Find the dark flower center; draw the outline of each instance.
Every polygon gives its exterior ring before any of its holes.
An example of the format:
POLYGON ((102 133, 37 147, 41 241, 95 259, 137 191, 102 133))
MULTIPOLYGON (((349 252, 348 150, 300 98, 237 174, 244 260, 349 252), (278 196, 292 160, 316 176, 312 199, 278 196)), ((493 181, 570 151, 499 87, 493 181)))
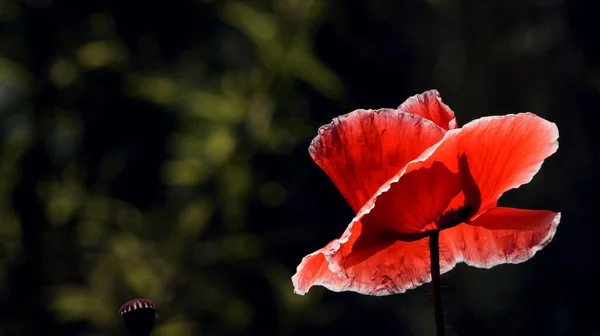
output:
POLYGON ((474 207, 470 205, 466 205, 457 209, 451 209, 445 212, 439 217, 435 221, 438 230, 441 230, 453 227, 467 220, 470 216, 474 207))

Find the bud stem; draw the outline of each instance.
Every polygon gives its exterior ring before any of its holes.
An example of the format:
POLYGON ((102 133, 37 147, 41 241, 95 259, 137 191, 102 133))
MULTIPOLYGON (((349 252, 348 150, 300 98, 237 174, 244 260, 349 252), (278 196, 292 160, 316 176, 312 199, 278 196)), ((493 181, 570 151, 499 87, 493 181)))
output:
POLYGON ((431 282, 433 291, 435 316, 436 332, 436 336, 444 336, 445 334, 444 318, 443 313, 441 293, 440 276, 439 249, 439 230, 431 230, 429 237, 430 261, 430 265, 432 278, 431 282))

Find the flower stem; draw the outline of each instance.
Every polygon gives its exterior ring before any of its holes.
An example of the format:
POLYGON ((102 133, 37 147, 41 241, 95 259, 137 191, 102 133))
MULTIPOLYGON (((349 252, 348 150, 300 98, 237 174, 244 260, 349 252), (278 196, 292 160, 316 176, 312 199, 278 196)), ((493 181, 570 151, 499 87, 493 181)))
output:
POLYGON ((436 336, 445 336, 445 331, 444 320, 441 295, 440 274, 439 251, 439 230, 432 230, 429 236, 430 259, 432 280, 431 282, 433 291, 434 301, 436 332, 436 336))

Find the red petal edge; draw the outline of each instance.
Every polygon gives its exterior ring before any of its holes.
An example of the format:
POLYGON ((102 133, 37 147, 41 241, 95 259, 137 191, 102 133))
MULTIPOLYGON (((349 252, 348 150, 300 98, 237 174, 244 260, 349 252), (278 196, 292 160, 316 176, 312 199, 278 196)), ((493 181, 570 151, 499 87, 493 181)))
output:
POLYGON ((483 214, 472 224, 463 224, 440 232, 440 244, 444 244, 449 249, 445 252, 455 255, 456 263, 463 262, 469 265, 480 268, 490 268, 502 264, 515 264, 527 261, 551 242, 555 234, 561 218, 561 214, 543 210, 528 210, 504 208, 497 208, 489 215, 483 214), (509 217, 513 218, 511 222, 505 222, 507 229, 495 229, 503 226, 501 222, 506 221, 509 217), (522 217, 522 223, 517 218, 516 212, 520 212, 522 217), (508 216, 504 216, 501 211, 508 211, 513 212, 508 216), (489 230, 486 226, 494 228, 489 230))
POLYGON ((444 104, 438 91, 434 89, 410 97, 398 107, 398 110, 417 115, 432 121, 445 130, 449 130, 457 128, 457 124, 454 113, 446 104, 444 104))
POLYGON ((444 130, 439 127, 432 122, 419 116, 390 109, 381 109, 377 110, 357 110, 334 119, 330 124, 322 126, 318 132, 318 136, 314 138, 309 148, 309 152, 314 161, 323 169, 343 195, 352 208, 356 212, 374 195, 382 184, 392 177, 410 161, 418 157, 424 150, 433 145, 443 138, 444 130))
MULTIPOLYGON (((429 263, 427 241, 423 240, 408 243, 400 241, 391 242, 383 248, 377 246, 361 249, 349 254, 345 259, 343 268, 338 267, 338 252, 348 253, 353 251, 345 251, 353 242, 347 242, 360 234, 361 222, 353 222, 343 237, 332 242, 324 248, 304 258, 298 267, 297 272, 292 278, 295 293, 302 295, 308 291, 312 286, 319 285, 336 292, 351 291, 369 295, 381 296, 404 292, 430 280, 430 275, 428 271, 422 273, 422 270, 429 270, 429 263), (356 231, 356 235, 350 235, 350 231, 356 231), (387 272, 391 269, 397 272, 387 272)), ((450 268, 442 266, 445 270, 450 268)))
MULTIPOLYGON (((411 242, 395 241, 382 246, 378 245, 348 252, 348 245, 352 245, 356 236, 360 236, 361 222, 352 222, 342 238, 333 241, 324 248, 305 257, 297 268, 297 272, 292 278, 295 293, 303 295, 313 286, 318 285, 336 292, 351 291, 366 295, 381 296, 399 294, 431 281, 428 244, 426 239, 411 242), (344 267, 338 266, 341 260, 344 267), (340 254, 346 255, 341 259, 340 254), (350 235, 353 230, 355 235, 350 235)), ((539 211, 540 217, 546 221, 535 230, 489 230, 483 227, 463 224, 440 232, 440 270, 442 274, 451 270, 458 262, 464 262, 469 265, 481 268, 487 268, 506 263, 521 263, 531 258, 551 241, 555 234, 560 220, 560 212, 549 218, 547 211, 539 211)), ((528 212, 526 217, 530 220, 532 210, 522 210, 528 212)))

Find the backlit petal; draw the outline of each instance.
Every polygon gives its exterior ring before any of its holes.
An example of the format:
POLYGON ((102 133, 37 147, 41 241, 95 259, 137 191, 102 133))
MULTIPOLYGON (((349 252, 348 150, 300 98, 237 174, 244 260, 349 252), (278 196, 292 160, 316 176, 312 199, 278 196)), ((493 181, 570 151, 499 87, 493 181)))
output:
MULTIPOLYGON (((514 115, 485 117, 468 123, 464 127, 446 132, 443 139, 423 153, 420 157, 412 161, 395 176, 386 182, 375 195, 380 195, 388 191, 405 174, 413 170, 431 166, 435 162, 441 162, 453 173, 461 172, 461 176, 468 177, 473 185, 473 189, 477 189, 480 206, 480 213, 495 206, 498 199, 505 191, 529 182, 538 171, 546 158, 556 152, 558 145, 558 130, 555 124, 530 113, 522 113, 514 115)), ((369 212, 377 201, 375 197, 360 212, 369 212)))
POLYGON ((496 207, 488 210, 476 219, 467 223, 474 226, 479 226, 491 230, 536 230, 540 229, 545 230, 550 222, 551 224, 558 215, 559 214, 545 210, 529 210, 506 207, 496 207))
POLYGON ((364 226, 400 233, 410 234, 421 233, 434 228, 431 225, 447 208, 452 199, 461 192, 461 179, 459 175, 451 172, 441 163, 435 162, 431 167, 414 170, 406 174, 387 192, 378 197, 375 207, 360 220, 364 226))
POLYGON ((309 151, 313 159, 328 175, 356 213, 373 195, 383 183, 395 174, 411 160, 415 159, 426 149, 441 140, 445 131, 432 122, 415 115, 401 112, 391 109, 381 109, 379 110, 358 110, 334 119, 331 123, 320 128, 318 136, 312 141, 309 151))
POLYGON ((460 133, 458 148, 459 154, 466 154, 468 165, 474 180, 479 189, 483 203, 483 209, 496 204, 497 200, 505 191, 530 182, 533 177, 539 170, 544 160, 558 150, 558 130, 555 124, 529 113, 522 114, 482 118, 465 125, 460 133))
POLYGON ((555 233, 560 220, 560 213, 554 213, 547 211, 524 210, 508 208, 494 208, 484 213, 470 224, 462 224, 440 232, 440 241, 447 248, 455 255, 457 261, 463 261, 472 266, 483 268, 490 268, 499 264, 524 262, 529 259, 551 241, 555 233))
MULTIPOLYGON (((343 236, 322 249, 304 258, 293 278, 294 287, 297 293, 304 294, 311 286, 320 285, 337 292, 344 291, 353 291, 363 294, 380 296, 400 293, 431 281, 428 242, 428 237, 412 242, 395 240, 393 236, 386 236, 363 227, 360 221, 354 221, 343 236)), ((509 208, 494 208, 479 216, 472 224, 461 224, 440 232, 440 273, 448 272, 459 262, 463 261, 472 266, 483 268, 490 268, 499 264, 525 262, 552 240, 560 220, 560 214, 547 211, 525 210, 509 208)))
MULTIPOLYGON (((428 242, 427 238, 411 242, 397 241, 384 236, 376 236, 364 238, 369 243, 363 244, 359 247, 355 245, 356 238, 362 235, 370 235, 366 232, 362 232, 362 226, 360 222, 353 222, 352 236, 346 236, 304 259, 292 279, 297 294, 304 294, 311 286, 319 285, 336 292, 351 291, 367 295, 381 296, 401 293, 418 286, 431 280, 428 242), (337 248, 331 249, 333 244, 337 248)), ((448 272, 454 265, 453 254, 440 254, 441 273, 448 272)))
POLYGON ((328 287, 326 288, 343 286, 345 279, 334 274, 328 267, 328 263, 323 252, 327 250, 327 247, 304 257, 297 269, 297 273, 292 277, 292 281, 294 288, 294 292, 301 295, 305 294, 312 286, 317 285, 328 287))
POLYGON ((409 98, 402 104, 398 108, 398 110, 418 115, 423 117, 432 121, 442 128, 448 130, 457 128, 457 123, 453 112, 447 105, 443 103, 440 95, 437 90, 430 90, 420 94, 414 95, 409 98))

